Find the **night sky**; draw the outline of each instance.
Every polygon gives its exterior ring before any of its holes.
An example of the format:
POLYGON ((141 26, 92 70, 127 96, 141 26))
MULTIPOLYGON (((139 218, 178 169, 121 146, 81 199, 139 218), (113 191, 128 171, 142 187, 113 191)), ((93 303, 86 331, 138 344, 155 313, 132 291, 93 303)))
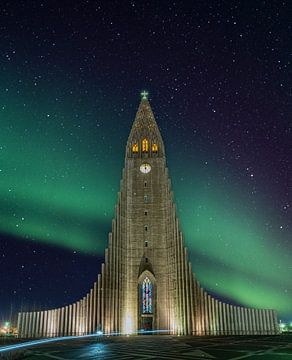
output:
POLYGON ((292 53, 291 4, 287 1, 76 1, 1 1, 0 18, 0 236, 0 320, 7 319, 11 310, 57 307, 76 301, 89 290, 99 273, 114 211, 124 160, 126 141, 140 101, 140 90, 149 90, 149 99, 163 138, 180 221, 195 273, 204 287, 220 298, 236 304, 277 309, 282 320, 292 320, 292 127, 291 123, 292 101, 291 67, 292 53))

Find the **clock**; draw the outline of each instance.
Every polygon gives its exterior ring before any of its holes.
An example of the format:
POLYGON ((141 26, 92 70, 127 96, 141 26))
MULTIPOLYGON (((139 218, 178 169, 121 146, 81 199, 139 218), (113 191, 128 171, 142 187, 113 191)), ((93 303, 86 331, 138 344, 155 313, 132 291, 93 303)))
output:
POLYGON ((149 173, 151 171, 151 167, 150 164, 144 163, 140 166, 140 171, 145 174, 149 173))

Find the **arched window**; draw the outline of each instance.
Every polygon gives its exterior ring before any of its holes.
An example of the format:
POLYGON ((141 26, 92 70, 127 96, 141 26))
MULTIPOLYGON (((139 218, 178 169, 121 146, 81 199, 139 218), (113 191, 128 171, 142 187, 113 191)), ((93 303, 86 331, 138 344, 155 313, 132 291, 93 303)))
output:
POLYGON ((155 143, 153 143, 152 146, 152 151, 153 153, 157 153, 158 151, 158 145, 155 143))
POLYGON ((138 153, 139 147, 138 149, 138 145, 136 142, 134 145, 133 143, 132 150, 133 153, 138 153))
POLYGON ((152 314, 152 291, 153 287, 151 282, 149 278, 146 276, 142 284, 142 313, 145 314, 152 314))
POLYGON ((143 139, 142 142, 142 152, 148 152, 148 140, 147 139, 143 139))

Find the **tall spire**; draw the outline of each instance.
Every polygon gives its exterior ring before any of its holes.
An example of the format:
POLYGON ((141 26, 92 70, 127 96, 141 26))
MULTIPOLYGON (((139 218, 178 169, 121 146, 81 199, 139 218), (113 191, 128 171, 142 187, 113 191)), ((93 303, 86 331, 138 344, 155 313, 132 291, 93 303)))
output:
MULTIPOLYGON (((153 113, 150 104, 148 100, 148 92, 144 90, 140 93, 141 98, 140 104, 137 111, 128 140, 127 149, 127 155, 131 157, 133 152, 129 149, 133 149, 133 145, 137 144, 138 151, 135 156, 139 153, 140 155, 140 150, 142 141, 146 139, 149 145, 151 144, 158 147, 156 148, 159 149, 155 151, 155 156, 164 156, 164 147, 161 135, 153 113)), ((151 155, 151 151, 149 149, 148 153, 149 157, 151 155)), ((143 155, 146 156, 146 150, 143 155)))

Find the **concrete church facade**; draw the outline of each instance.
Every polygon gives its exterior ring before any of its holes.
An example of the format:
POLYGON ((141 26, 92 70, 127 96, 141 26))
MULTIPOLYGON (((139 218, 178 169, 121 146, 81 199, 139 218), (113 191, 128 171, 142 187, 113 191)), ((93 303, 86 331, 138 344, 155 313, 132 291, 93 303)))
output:
POLYGON ((108 334, 113 332, 128 334, 135 333, 140 330, 162 330, 168 333, 186 335, 225 335, 278 334, 278 324, 276 312, 272 310, 240 307, 222 302, 209 295, 200 285, 193 271, 190 263, 177 216, 167 167, 163 141, 145 92, 144 91, 127 143, 125 161, 112 228, 108 241, 108 247, 105 251, 105 260, 97 279, 92 288, 85 297, 73 304, 61 308, 42 311, 24 312, 18 313, 18 325, 19 337, 47 337, 90 334, 100 330, 108 334))

